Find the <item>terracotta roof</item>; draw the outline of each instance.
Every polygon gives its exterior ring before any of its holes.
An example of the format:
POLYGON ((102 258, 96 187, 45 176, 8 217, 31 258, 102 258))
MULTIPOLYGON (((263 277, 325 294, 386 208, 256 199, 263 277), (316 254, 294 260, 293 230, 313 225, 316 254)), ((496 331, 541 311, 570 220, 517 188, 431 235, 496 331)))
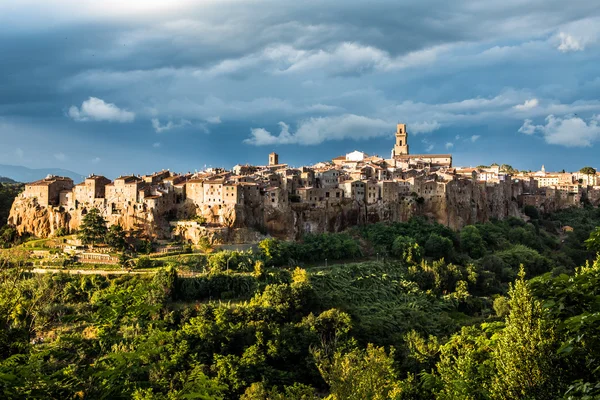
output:
POLYGON ((142 181, 142 179, 138 177, 133 175, 128 175, 130 176, 121 176, 116 179, 115 180, 115 181, 120 180, 124 181, 125 183, 129 183, 142 181))
POLYGON ((57 181, 72 181, 73 180, 67 177, 62 177, 54 176, 50 178, 45 178, 28 184, 26 185, 33 186, 47 186, 57 181))

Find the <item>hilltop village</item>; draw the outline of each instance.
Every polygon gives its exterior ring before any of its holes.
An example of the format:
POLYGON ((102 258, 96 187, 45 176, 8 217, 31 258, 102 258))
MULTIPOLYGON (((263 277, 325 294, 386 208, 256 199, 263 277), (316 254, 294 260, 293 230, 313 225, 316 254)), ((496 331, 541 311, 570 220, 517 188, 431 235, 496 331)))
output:
POLYGON ((149 238, 170 238, 176 235, 192 243, 207 235, 222 241, 247 241, 255 234, 269 234, 277 237, 294 238, 308 232, 338 231, 357 224, 381 221, 404 221, 415 215, 423 215, 455 229, 471 223, 522 215, 523 206, 533 206, 544 212, 572 206, 580 206, 583 202, 600 203, 600 175, 596 173, 549 173, 543 168, 537 172, 519 172, 496 165, 467 168, 453 167, 452 154, 410 154, 406 124, 398 124, 390 159, 355 151, 311 166, 292 168, 280 162, 278 153, 270 153, 267 166, 237 165, 231 170, 209 169, 198 173, 178 174, 166 170, 143 176, 122 176, 112 181, 102 176, 92 175, 76 185, 70 178, 52 176, 26 185, 24 192, 15 200, 8 220, 21 234, 26 233, 39 237, 51 236, 60 229, 68 231, 76 230, 85 214, 96 207, 110 224, 119 224, 128 230, 149 238))

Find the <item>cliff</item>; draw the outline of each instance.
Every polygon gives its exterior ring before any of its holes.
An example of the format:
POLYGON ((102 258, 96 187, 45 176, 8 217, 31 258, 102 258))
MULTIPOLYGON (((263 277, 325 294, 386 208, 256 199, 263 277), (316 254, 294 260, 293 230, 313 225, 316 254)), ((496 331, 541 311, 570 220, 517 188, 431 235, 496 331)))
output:
MULTIPOLYGON (((124 229, 136 231, 152 237, 167 238, 174 234, 196 244, 201 236, 215 235, 214 242, 240 241, 253 236, 245 233, 240 236, 239 232, 258 231, 282 238, 295 239, 306 233, 338 232, 356 225, 383 221, 392 222, 406 221, 413 216, 424 216, 455 229, 471 224, 520 215, 516 200, 512 196, 511 182, 489 185, 468 180, 457 180, 438 183, 437 189, 421 198, 409 196, 397 202, 379 202, 371 204, 345 199, 335 203, 324 202, 314 206, 309 203, 297 203, 285 202, 272 205, 266 202, 251 206, 195 207, 185 203, 168 212, 160 212, 141 203, 128 203, 116 212, 101 203, 95 204, 109 224, 120 224, 124 229), (201 214, 213 227, 222 227, 211 231, 199 228, 198 224, 180 224, 175 227, 169 225, 168 215, 182 219, 201 214)), ((49 237, 61 228, 71 231, 78 228, 86 212, 86 208, 41 207, 35 199, 18 197, 12 205, 8 223, 16 227, 19 233, 28 233, 38 237, 49 237)))
MULTIPOLYGON (((84 207, 67 210, 63 207, 41 207, 35 198, 26 198, 18 196, 13 203, 8 220, 8 224, 15 226, 19 234, 29 234, 42 238, 52 236, 57 230, 62 229, 72 231, 77 230, 89 208, 84 207)), ((170 235, 170 228, 165 215, 160 215, 141 204, 128 204, 117 213, 113 213, 108 207, 94 205, 100 212, 110 225, 119 224, 126 230, 139 232, 148 236, 161 237, 166 237, 170 235)))

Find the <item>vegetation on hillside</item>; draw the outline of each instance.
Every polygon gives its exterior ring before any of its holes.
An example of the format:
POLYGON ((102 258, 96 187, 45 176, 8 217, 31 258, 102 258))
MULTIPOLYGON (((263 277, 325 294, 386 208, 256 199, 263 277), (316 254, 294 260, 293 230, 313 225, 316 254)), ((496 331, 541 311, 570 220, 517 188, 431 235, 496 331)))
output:
POLYGON ((10 182, 2 182, 0 179, 0 248, 5 247, 13 243, 18 239, 16 230, 12 227, 6 225, 13 202, 17 195, 22 191, 23 185, 14 183, 14 181, 10 182))
MULTIPOLYGON (((525 222, 514 218, 466 227, 459 233, 417 218, 406 223, 368 225, 338 234, 309 235, 294 243, 270 239, 263 241, 256 252, 226 252, 169 259, 156 274, 115 276, 37 275, 27 272, 26 259, 19 246, 5 252, 0 271, 0 390, 4 398, 263 399, 591 399, 600 397, 600 331, 600 261, 595 254, 600 250, 600 210, 588 208, 570 210, 525 222), (191 278, 177 272, 183 266, 204 272, 191 278), (572 226, 574 231, 564 233, 562 227, 572 226)), ((119 229, 103 232, 104 239, 119 240, 119 229)))

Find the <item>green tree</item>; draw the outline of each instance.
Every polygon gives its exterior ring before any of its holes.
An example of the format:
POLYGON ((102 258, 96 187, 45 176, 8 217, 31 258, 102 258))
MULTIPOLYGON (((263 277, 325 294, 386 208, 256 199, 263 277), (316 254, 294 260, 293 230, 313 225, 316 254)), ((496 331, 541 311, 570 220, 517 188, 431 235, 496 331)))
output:
POLYGON ((518 170, 514 169, 511 165, 507 164, 502 164, 499 169, 500 169, 501 172, 505 172, 509 174, 513 174, 518 173, 518 170))
POLYGON ((397 378, 393 365, 393 349, 387 354, 383 347, 377 347, 369 344, 366 350, 356 349, 344 354, 338 350, 331 359, 324 358, 316 351, 315 356, 318 368, 324 380, 329 384, 332 400, 386 400, 392 398, 398 390, 396 386, 397 378))
POLYGON ((477 259, 482 257, 486 254, 485 244, 483 239, 477 227, 472 225, 468 225, 461 230, 460 235, 460 240, 462 249, 468 253, 470 257, 477 259))
POLYGON ((435 259, 439 259, 443 258, 448 259, 453 251, 453 244, 451 240, 445 237, 439 235, 435 233, 432 233, 427 240, 425 244, 425 254, 435 259))
POLYGON ((416 241, 416 240, 410 237, 399 235, 394 241, 392 245, 392 254, 407 263, 419 263, 422 258, 422 249, 416 241))
POLYGON ((581 168, 579 172, 586 175, 594 175, 598 172, 593 167, 587 166, 582 168, 581 168))
POLYGON ((499 329, 501 324, 495 324, 482 324, 481 328, 473 326, 463 327, 460 332, 452 336, 449 341, 440 348, 440 360, 436 366, 441 383, 437 398, 443 400, 463 399, 468 400, 489 399, 488 389, 495 369, 492 357, 493 342, 492 337, 499 329))
POLYGON ((522 267, 518 279, 509 287, 509 299, 510 312, 506 319, 506 326, 499 335, 493 354, 496 372, 492 381, 490 391, 493 399, 552 399, 558 397, 560 386, 560 371, 557 370, 556 341, 555 329, 553 323, 548 317, 540 301, 534 298, 524 278, 525 273, 522 267))
POLYGON ((539 212, 537 208, 534 206, 530 205, 526 205, 523 209, 524 212, 526 216, 530 217, 530 218, 535 220, 540 218, 539 212))
POLYGON ((286 386, 283 393, 280 392, 274 387, 269 390, 263 382, 256 382, 249 386, 239 400, 317 400, 321 398, 316 395, 315 389, 309 386, 298 383, 296 383, 292 386, 286 386))
POLYGON ((103 241, 108 230, 106 224, 106 220, 102 216, 97 208, 91 208, 84 217, 80 226, 78 237, 85 244, 95 244, 103 241))
POLYGON ((289 257, 289 255, 284 242, 274 238, 269 238, 261 241, 258 245, 259 249, 261 250, 265 260, 265 264, 272 266, 278 266, 282 265, 286 262, 289 257))
POLYGON ((585 242, 585 244, 588 249, 597 253, 600 253, 600 227, 596 227, 594 231, 591 232, 589 237, 585 242))
POLYGON ((105 236, 105 243, 110 246, 119 251, 123 251, 127 245, 125 238, 125 232, 120 224, 115 225, 111 225, 107 232, 105 236))

